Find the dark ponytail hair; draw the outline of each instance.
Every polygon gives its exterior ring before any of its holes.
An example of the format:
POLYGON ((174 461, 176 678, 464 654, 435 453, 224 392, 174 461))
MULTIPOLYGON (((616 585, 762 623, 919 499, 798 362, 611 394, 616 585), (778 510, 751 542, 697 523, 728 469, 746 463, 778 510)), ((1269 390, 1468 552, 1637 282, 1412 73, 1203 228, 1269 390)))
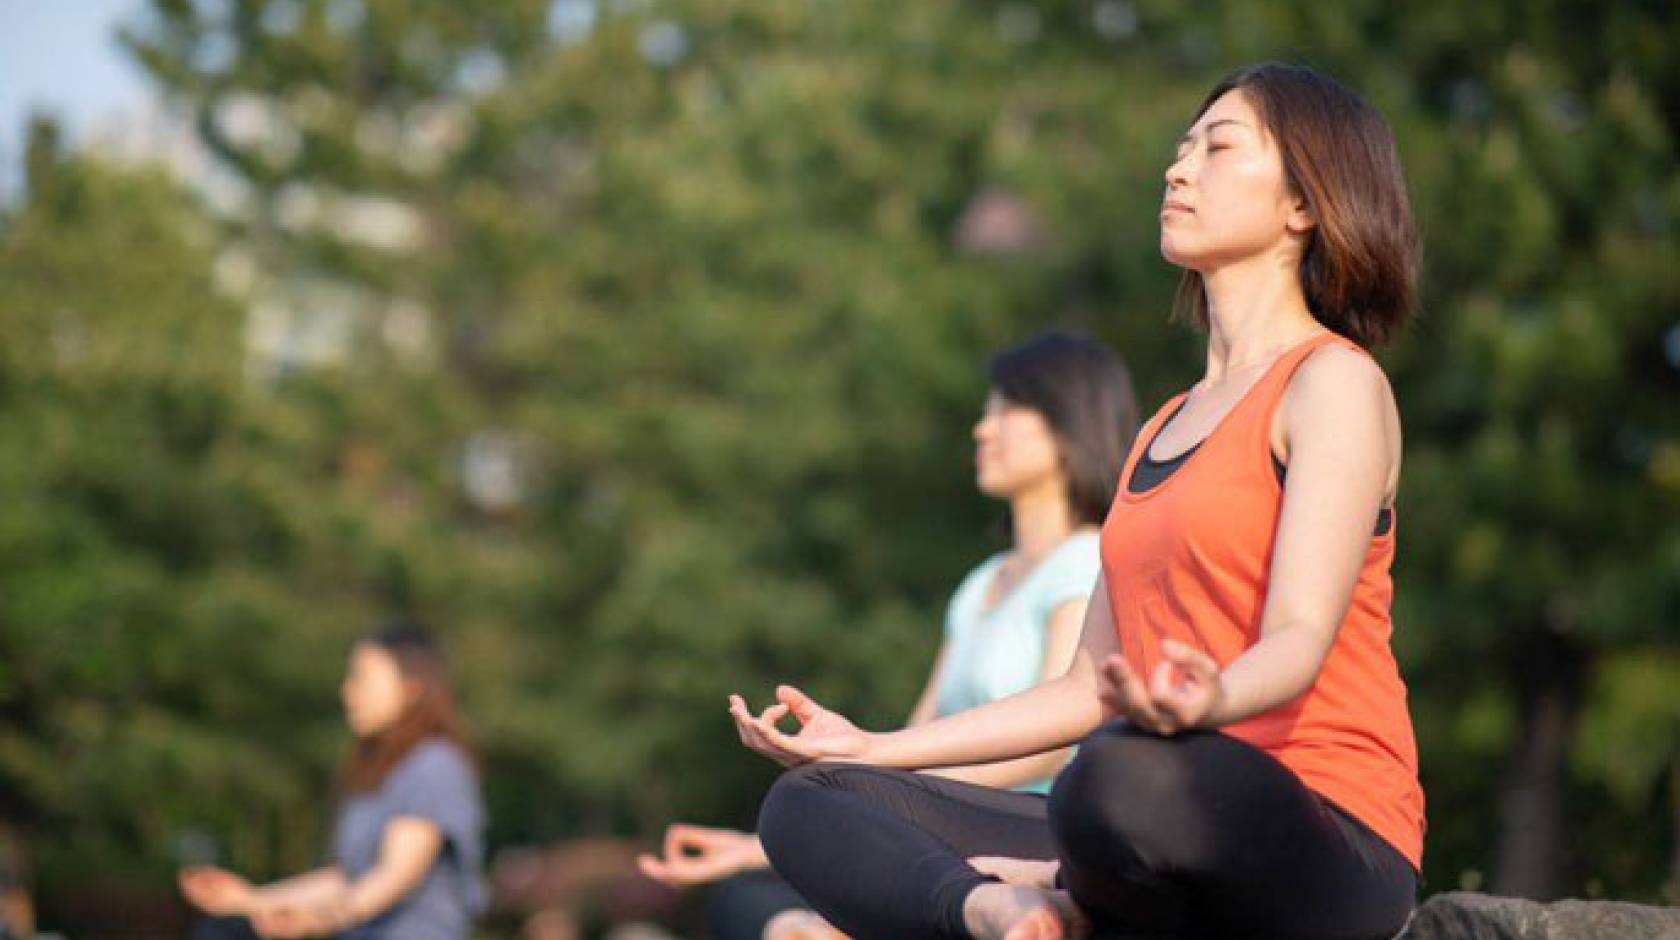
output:
POLYGON ((1138 428, 1139 411, 1129 372, 1119 355, 1105 345, 1075 333, 1050 329, 993 355, 988 370, 990 386, 1010 402, 1033 409, 1045 417, 1059 444, 1067 481, 1067 496, 1077 525, 1100 524, 1110 507, 1124 459, 1138 428))

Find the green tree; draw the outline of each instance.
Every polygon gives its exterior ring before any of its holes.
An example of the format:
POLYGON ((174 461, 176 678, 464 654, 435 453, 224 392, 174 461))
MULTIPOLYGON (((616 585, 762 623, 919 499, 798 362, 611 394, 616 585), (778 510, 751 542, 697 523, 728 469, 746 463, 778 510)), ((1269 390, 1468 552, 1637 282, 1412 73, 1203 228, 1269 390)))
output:
POLYGON ((106 890, 132 894, 123 881, 143 874, 155 886, 164 862, 195 853, 206 826, 232 833, 234 857, 300 863, 314 857, 320 766, 331 749, 331 686, 320 684, 319 651, 338 647, 347 606, 328 559, 309 550, 317 540, 294 512, 300 499, 319 500, 287 477, 298 454, 276 421, 260 428, 243 407, 242 314, 211 287, 212 223, 163 175, 118 170, 59 154, 53 125, 41 120, 30 133, 28 199, 0 215, 0 486, 9 507, 0 520, 0 801, 6 820, 31 840, 50 916, 58 898, 106 890))

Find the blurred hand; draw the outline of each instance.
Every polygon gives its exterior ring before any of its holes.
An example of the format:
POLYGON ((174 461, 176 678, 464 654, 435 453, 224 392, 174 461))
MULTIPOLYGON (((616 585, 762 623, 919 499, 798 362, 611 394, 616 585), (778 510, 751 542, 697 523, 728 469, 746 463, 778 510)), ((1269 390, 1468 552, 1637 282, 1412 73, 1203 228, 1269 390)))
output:
POLYGON ((1140 728, 1161 735, 1171 735, 1183 730, 1206 726, 1223 704, 1224 695, 1217 662, 1208 655, 1171 639, 1162 642, 1163 661, 1158 664, 1147 686, 1124 657, 1118 654, 1110 655, 1101 668, 1099 695, 1107 717, 1123 717, 1140 728))
POLYGON ((181 870, 178 875, 179 888, 187 901, 207 914, 214 916, 233 916, 248 914, 256 898, 255 890, 247 880, 223 869, 211 866, 193 866, 181 870))
POLYGON ((644 853, 637 857, 638 868, 647 877, 672 887, 680 888, 711 883, 746 870, 767 867, 768 863, 756 835, 733 830, 709 828, 675 823, 665 831, 662 858, 644 853))
POLYGON ((784 685, 777 688, 777 702, 755 718, 740 695, 730 695, 730 709, 743 744, 787 767, 823 760, 854 762, 863 761, 871 743, 872 735, 859 729, 845 717, 821 707, 811 698, 793 687, 784 685), (777 728, 777 722, 791 713, 801 726, 795 735, 789 736, 777 728))
POLYGON ((326 937, 337 933, 343 926, 328 908, 282 903, 258 904, 249 914, 252 926, 261 937, 273 940, 294 940, 298 938, 326 937))

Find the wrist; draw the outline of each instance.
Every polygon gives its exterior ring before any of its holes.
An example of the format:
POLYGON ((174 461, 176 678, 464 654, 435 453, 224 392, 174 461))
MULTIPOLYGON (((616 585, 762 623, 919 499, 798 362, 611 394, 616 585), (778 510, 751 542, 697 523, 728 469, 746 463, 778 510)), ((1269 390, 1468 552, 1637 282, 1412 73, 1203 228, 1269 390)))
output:
POLYGON ((863 732, 863 745, 856 754, 845 761, 880 766, 893 766, 890 762, 894 744, 899 733, 894 731, 891 732, 863 732))
POLYGON ((1222 672, 1216 675, 1213 685, 1213 697, 1207 712, 1196 726, 1202 730, 1215 730, 1233 722, 1228 707, 1230 699, 1226 687, 1226 675, 1222 672))

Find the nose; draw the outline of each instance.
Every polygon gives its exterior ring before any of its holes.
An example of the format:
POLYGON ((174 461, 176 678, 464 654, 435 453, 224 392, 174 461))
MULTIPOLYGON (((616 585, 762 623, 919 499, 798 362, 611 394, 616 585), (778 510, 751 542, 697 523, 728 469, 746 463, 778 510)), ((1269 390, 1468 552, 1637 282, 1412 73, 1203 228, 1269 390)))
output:
POLYGON ((1189 185, 1189 166, 1193 157, 1193 150, 1187 150, 1185 154, 1174 158, 1164 172, 1164 179, 1169 191, 1189 185))

